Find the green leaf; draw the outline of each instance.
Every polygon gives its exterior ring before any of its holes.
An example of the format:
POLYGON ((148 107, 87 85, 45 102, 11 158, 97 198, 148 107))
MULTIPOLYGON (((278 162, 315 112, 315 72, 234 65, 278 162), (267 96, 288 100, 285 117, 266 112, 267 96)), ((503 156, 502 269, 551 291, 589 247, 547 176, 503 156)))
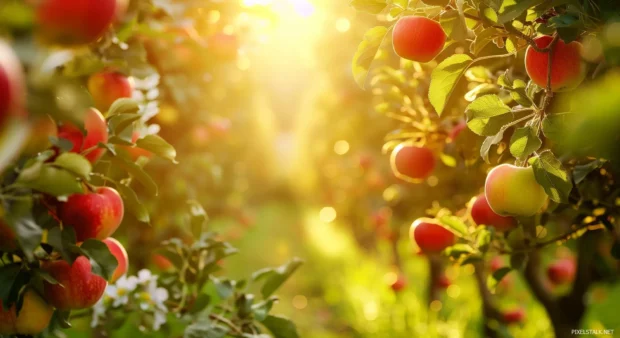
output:
MULTIPOLYGON (((119 135, 135 121, 139 120, 142 117, 138 114, 117 114, 109 118, 108 123, 115 136, 116 135, 119 135)), ((131 133, 129 133, 129 141, 131 141, 131 133)))
POLYGON ((476 253, 476 251, 472 246, 468 244, 459 243, 449 247, 445 249, 446 254, 455 259, 459 259, 462 255, 468 255, 476 253))
POLYGON ((284 317, 272 315, 270 315, 261 322, 274 336, 274 338, 299 338, 295 324, 290 320, 284 317))
POLYGON ((295 257, 285 264, 277 268, 273 269, 269 268, 260 270, 251 275, 254 282, 265 279, 261 292, 263 298, 268 298, 303 264, 303 261, 295 257))
POLYGON ((487 286, 492 293, 494 293, 497 286, 501 281, 508 273, 512 271, 513 270, 509 267, 502 267, 494 272, 494 273, 487 278, 487 286))
POLYGON ((185 332, 184 330, 183 338, 221 338, 225 337, 229 330, 216 324, 212 324, 208 317, 200 317, 198 322, 193 323, 186 327, 185 332))
POLYGON ((139 106, 136 100, 129 98, 120 98, 115 101, 111 106, 107 115, 108 116, 112 116, 122 114, 137 114, 139 111, 139 106))
POLYGON ((511 138, 510 145, 510 151, 512 155, 516 158, 523 160, 525 159, 540 148, 542 144, 542 142, 533 127, 527 126, 515 130, 511 138))
POLYGON ((448 228, 453 230, 458 234, 462 236, 466 236, 469 232, 466 224, 458 217, 450 215, 446 216, 444 216, 439 219, 442 225, 446 226, 448 228))
POLYGON ((157 184, 153 180, 141 167, 134 163, 126 159, 118 157, 112 157, 111 161, 113 165, 117 166, 128 173, 134 178, 141 183, 146 190, 148 194, 156 196, 158 193, 158 189, 157 184))
POLYGON ((479 54, 485 46, 487 46, 498 33, 497 29, 493 28, 494 27, 490 27, 485 29, 476 35, 474 42, 470 46, 470 52, 475 55, 479 54))
POLYGON ((572 176, 575 184, 579 184, 592 172, 602 167, 605 162, 604 160, 597 159, 587 164, 581 165, 576 165, 573 169, 572 176))
POLYGON ((66 262, 72 263, 78 256, 75 249, 77 248, 76 243, 76 235, 74 229, 71 227, 65 227, 62 229, 59 227, 55 227, 49 230, 47 238, 47 243, 55 249, 61 256, 66 262))
POLYGON ((204 293, 200 293, 202 294, 199 294, 195 301, 193 303, 189 311, 192 315, 198 313, 202 311, 209 305, 211 300, 210 296, 204 293))
POLYGON ((480 151, 480 155, 486 163, 490 163, 489 160, 489 153, 492 145, 494 145, 500 143, 503 139, 504 133, 506 129, 506 128, 502 127, 495 135, 486 137, 481 146, 480 151))
POLYGON ((525 253, 515 253, 510 256, 510 267, 515 270, 523 271, 525 268, 527 264, 528 259, 529 259, 527 254, 525 253))
POLYGON ((3 128, 2 133, 0 133, 0 173, 18 156, 21 149, 28 139, 30 132, 28 124, 20 120, 16 119, 12 119, 7 122, 3 128))
POLYGON ((485 252, 488 250, 490 243, 492 239, 492 233, 490 230, 486 229, 481 229, 478 233, 476 237, 476 239, 475 246, 481 251, 485 252))
POLYGON ((16 184, 18 185, 55 196, 63 196, 83 192, 83 188, 81 183, 75 175, 63 169, 57 168, 49 164, 42 164, 36 176, 32 172, 24 170, 17 179, 16 184))
POLYGON ((150 219, 149 212, 145 205, 139 201, 138 196, 132 188, 122 184, 117 184, 116 187, 124 202, 124 206, 138 221, 146 223, 150 223, 150 219))
POLYGON ((257 321, 261 321, 261 322, 266 319, 274 304, 279 299, 276 297, 270 297, 270 298, 262 301, 252 306, 252 312, 254 313, 254 317, 257 321))
POLYGON ((485 136, 494 136, 501 130, 503 126, 511 122, 513 118, 513 114, 508 114, 512 110, 496 95, 486 95, 476 99, 475 101, 468 105, 466 111, 468 128, 478 135, 485 136))
POLYGON ((58 156, 54 162, 55 166, 65 169, 85 180, 89 180, 92 169, 92 165, 87 159, 80 155, 75 153, 63 153, 58 156))
POLYGON ((377 14, 383 11, 387 6, 387 0, 351 0, 350 5, 353 6, 356 10, 366 12, 373 14, 377 14))
POLYGON ((543 187, 549 198, 558 203, 566 203, 573 186, 567 172, 563 167, 561 162, 557 159, 551 151, 547 150, 532 160, 532 165, 537 182, 543 187))
POLYGON ((20 217, 16 219, 10 219, 9 221, 14 229, 22 251, 28 260, 29 261, 34 261, 34 251, 41 244, 43 229, 39 226, 35 222, 30 215, 25 217, 20 217))
POLYGON ((515 19, 526 12, 528 8, 539 4, 541 0, 504 0, 499 10, 498 23, 502 24, 506 23, 515 19))
POLYGON ((370 68, 377 54, 379 48, 388 32, 388 28, 381 26, 377 26, 372 28, 365 33, 364 40, 359 45, 353 59, 352 66, 352 70, 355 80, 360 87, 364 89, 370 68))
POLYGON ((441 116, 447 102, 457 83, 465 71, 471 64, 473 60, 467 54, 457 54, 449 57, 442 61, 432 72, 431 77, 431 81, 429 89, 429 99, 436 112, 441 116))
POLYGON ((224 300, 229 298, 233 295, 234 291, 234 284, 232 281, 228 280, 221 280, 217 278, 213 277, 212 276, 212 280, 216 289, 216 291, 219 297, 224 300))
POLYGON ((93 239, 86 239, 79 248, 83 253, 90 258, 92 266, 92 272, 108 280, 110 279, 118 265, 118 262, 116 258, 110 251, 107 245, 101 241, 93 239))
POLYGON ((150 151, 156 155, 169 160, 175 163, 176 151, 173 146, 166 141, 158 135, 150 134, 136 141, 136 146, 143 149, 150 151))
POLYGON ((467 38, 468 34, 468 29, 466 25, 464 17, 460 15, 459 10, 449 10, 442 13, 439 21, 446 34, 455 41, 463 41, 467 38))
POLYGON ((567 130, 570 130, 571 123, 570 119, 574 117, 574 114, 570 113, 559 113, 555 114, 550 114, 546 115, 542 122, 542 130, 545 137, 556 142, 561 143, 565 139, 567 130))

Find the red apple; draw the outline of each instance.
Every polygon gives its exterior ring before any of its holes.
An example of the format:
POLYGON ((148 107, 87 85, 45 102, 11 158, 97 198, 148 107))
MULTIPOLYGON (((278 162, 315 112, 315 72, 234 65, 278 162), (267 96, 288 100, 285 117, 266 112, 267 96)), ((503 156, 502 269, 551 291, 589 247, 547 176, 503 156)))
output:
POLYGON ((93 108, 89 108, 86 112, 84 119, 84 127, 86 131, 86 135, 84 135, 78 127, 71 123, 66 123, 59 127, 58 133, 58 137, 69 140, 74 145, 70 152, 79 153, 84 153, 84 155, 91 163, 95 163, 102 156, 106 149, 96 147, 98 143, 107 143, 108 137, 108 131, 105 119, 99 111, 93 108))
POLYGON ((399 274, 396 280, 390 285, 391 289, 395 292, 399 292, 403 290, 407 285, 407 281, 405 277, 403 275, 399 274))
MULTIPOLYGON (((583 47, 580 42, 574 41, 567 44, 563 41, 559 39, 553 49, 553 53, 551 63, 551 87, 552 91, 571 90, 578 86, 583 80, 586 74, 586 66, 581 57, 583 47)), ((525 57, 525 65, 527 73, 535 84, 543 88, 547 87, 549 52, 542 53, 537 51, 530 46, 527 49, 525 57)), ((534 40, 535 44, 541 49, 549 46, 554 37, 544 35, 539 37, 534 40)))
POLYGON ((517 226, 517 222, 514 217, 500 216, 492 210, 484 194, 479 194, 476 198, 471 210, 471 215, 474 222, 478 225, 482 225, 493 226, 497 231, 502 232, 508 231, 517 226))
POLYGON ((117 280, 122 276, 127 273, 129 264, 128 259, 128 255, 125 249, 121 243, 117 240, 111 237, 102 240, 108 247, 113 256, 117 259, 118 265, 109 281, 113 283, 117 280))
POLYGON ((576 269, 575 263, 574 259, 570 258, 564 258, 556 261, 550 264, 547 269, 547 275, 550 281, 554 285, 561 285, 570 283, 574 280, 576 269))
POLYGON ((23 70, 20 62, 13 50, 6 42, 0 39, 0 127, 4 125, 7 120, 13 117, 23 117, 25 114, 25 98, 26 90, 24 80, 23 70))
MULTIPOLYGON (((133 161, 135 161, 139 158, 142 157, 151 158, 153 154, 147 150, 138 147, 122 146, 127 152, 130 156, 133 161)), ((134 130, 132 134, 132 142, 134 143, 140 138, 140 134, 139 131, 134 130)))
POLYGON ((393 29, 393 44, 394 50, 398 56, 410 60, 424 63, 433 60, 442 50, 447 37, 443 29, 439 23, 423 16, 406 16, 399 19, 393 29))
POLYGON ((41 117, 32 122, 32 129, 28 140, 22 152, 27 155, 34 155, 45 150, 49 149, 52 145, 49 138, 52 137, 57 137, 58 133, 58 129, 55 122, 51 117, 46 115, 46 116, 41 117))
POLYGON ((410 236, 411 240, 416 242, 419 248, 426 253, 437 253, 442 251, 455 243, 455 235, 450 231, 438 224, 437 224, 435 220, 426 218, 420 218, 413 223, 410 229, 410 236))
POLYGON ((437 286, 444 289, 448 288, 451 284, 451 282, 449 278, 444 274, 442 274, 437 281, 437 286))
POLYGON ((448 136, 448 141, 450 142, 454 142, 454 141, 467 126, 467 125, 465 121, 461 121, 457 124, 449 131, 448 136))
POLYGON ((59 204, 58 209, 58 215, 64 226, 70 226, 75 230, 78 242, 91 238, 102 240, 112 235, 119 226, 123 218, 124 212, 123 200, 115 189, 108 187, 99 187, 94 192, 90 192, 83 194, 74 194, 69 197, 67 201, 59 204))
POLYGON ((506 266, 501 256, 496 256, 492 258, 489 264, 490 269, 491 273, 493 273, 498 270, 506 266))
POLYGON ((114 21, 117 10, 117 0, 41 0, 38 4, 36 11, 36 19, 38 26, 39 32, 44 39, 49 42, 62 45, 77 45, 93 43, 104 35, 114 21))
POLYGON ((52 284, 48 282, 44 282, 44 295, 48 302, 58 309, 63 310, 85 309, 93 306, 102 296, 108 283, 103 277, 93 274, 91 270, 91 264, 88 258, 84 256, 80 256, 71 264, 62 260, 44 262, 42 268, 61 284, 52 284))
POLYGON ((421 147, 410 145, 406 143, 402 143, 395 148, 391 154, 390 159, 392 170, 397 177, 402 178, 403 176, 414 180, 422 180, 428 177, 433 171, 435 167, 435 158, 431 150, 425 147, 421 147))
POLYGON ((124 74, 117 72, 104 71, 91 75, 88 81, 88 89, 98 109, 106 112, 116 100, 122 98, 131 98, 133 91, 133 79, 124 75, 124 74))
POLYGON ((18 316, 15 304, 12 304, 7 311, 3 307, 2 302, 0 302, 0 336, 24 336, 22 335, 33 336, 42 333, 49 324, 54 311, 52 307, 45 302, 35 291, 29 289, 24 292, 22 306, 18 316))
POLYGON ((153 254, 152 257, 152 262, 161 270, 165 271, 169 270, 173 268, 173 263, 164 256, 160 254, 153 254))
POLYGON ((522 308, 516 308, 516 309, 505 311, 503 314, 504 321, 509 324, 520 323, 524 322, 526 317, 525 310, 522 308))

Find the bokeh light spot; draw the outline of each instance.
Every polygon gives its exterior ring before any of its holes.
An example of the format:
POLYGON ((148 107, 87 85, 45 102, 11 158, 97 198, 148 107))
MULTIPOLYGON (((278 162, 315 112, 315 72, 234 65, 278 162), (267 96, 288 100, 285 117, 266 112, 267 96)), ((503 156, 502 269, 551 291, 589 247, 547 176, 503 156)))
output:
POLYGON ((347 153, 349 151, 350 147, 349 143, 345 140, 338 140, 334 145, 334 152, 339 155, 343 155, 347 153))
POLYGON ((308 301, 306 297, 302 295, 297 295, 293 297, 292 302, 293 307, 300 310, 306 308, 308 304, 308 301))
POLYGON ((320 210, 319 217, 321 221, 325 223, 329 223, 333 222, 336 218, 337 214, 336 210, 332 207, 325 207, 320 210))
POLYGON ((336 22, 336 30, 343 33, 348 31, 350 29, 351 25, 350 21, 346 18, 338 18, 336 22))
POLYGON ((448 296, 452 298, 457 298, 459 297, 461 292, 461 289, 458 285, 454 284, 453 284, 448 287, 446 293, 447 291, 448 296))
POLYGON ((379 309, 377 303, 373 301, 368 301, 370 302, 365 303, 363 308, 364 316, 368 321, 373 321, 377 319, 379 314, 379 309))
POLYGON ((442 308, 442 302, 438 300, 435 300, 431 302, 430 306, 430 310, 435 312, 439 312, 442 308))

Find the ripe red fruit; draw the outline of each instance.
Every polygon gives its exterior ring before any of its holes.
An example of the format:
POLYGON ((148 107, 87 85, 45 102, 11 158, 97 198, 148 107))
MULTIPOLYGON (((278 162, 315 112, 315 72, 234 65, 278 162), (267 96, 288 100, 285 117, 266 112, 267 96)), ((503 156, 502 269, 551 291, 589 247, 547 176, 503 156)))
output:
POLYGON ((503 259, 499 256, 496 256, 492 258, 489 264, 490 269, 491 273, 493 273, 501 268, 505 266, 503 259))
POLYGON ((484 194, 479 194, 476 198, 471 210, 471 214, 472 218, 477 225, 482 225, 493 226, 498 232, 504 232, 513 229, 517 224, 515 217, 503 216, 499 215, 492 210, 484 194))
POLYGON ((105 119, 99 111, 93 108, 89 108, 86 112, 84 118, 84 127, 86 131, 86 135, 84 135, 78 127, 71 123, 66 123, 59 127, 58 133, 58 137, 66 139, 72 142, 73 146, 70 152, 79 153, 89 150, 89 152, 84 154, 84 157, 92 163, 96 162, 101 157, 105 151, 105 149, 96 147, 99 142, 106 143, 108 139, 108 131, 105 119))
POLYGON ((419 16, 407 16, 398 20, 393 30, 393 43, 394 49, 397 55, 403 58, 419 62, 428 62, 434 59, 442 50, 447 37, 444 31, 439 23, 425 17, 419 16))
POLYGON ((547 275, 550 281, 554 285, 561 285, 566 284, 572 282, 575 276, 576 268, 574 260, 571 258, 564 258, 556 261, 550 264, 547 269, 547 275))
POLYGON ((403 290, 407 285, 407 281, 405 277, 399 274, 397 278, 390 286, 394 292, 398 292, 403 290))
POLYGON ((425 147, 419 147, 410 145, 403 143, 396 147, 391 154, 390 159, 392 170, 397 177, 402 178, 404 177, 416 180, 422 180, 429 176, 433 171, 435 167, 435 158, 431 150, 425 147))
MULTIPOLYGON (((147 150, 138 147, 122 146, 127 152, 133 161, 135 161, 140 157, 142 157, 151 158, 153 154, 147 150)), ((132 134, 132 142, 134 143, 140 138, 140 134, 139 132, 134 130, 132 134)))
POLYGON ((0 336, 26 335, 30 336, 38 335, 48 326, 54 311, 52 307, 45 302, 35 291, 28 289, 23 295, 23 303, 18 316, 15 304, 11 304, 10 308, 6 310, 3 307, 2 302, 0 302, 0 336))
MULTIPOLYGON (((551 72, 551 87, 552 91, 571 90, 578 86, 584 79, 586 72, 586 68, 585 64, 582 60, 581 52, 583 47, 581 43, 574 41, 567 44, 563 41, 559 39, 553 49, 551 72)), ((543 88, 547 87, 548 67, 548 53, 542 53, 535 50, 530 46, 527 49, 525 57, 525 65, 527 73, 534 83, 543 88)), ((552 42, 553 38, 547 35, 538 37, 534 41, 539 48, 546 48, 552 42)))
POLYGON ((70 196, 66 202, 58 204, 58 215, 64 226, 70 226, 75 230, 78 243, 90 238, 102 240, 112 235, 116 230, 122 221, 124 213, 124 208, 122 199, 115 189, 107 187, 98 187, 95 192, 90 192, 83 194, 74 194, 70 196))
POLYGON ((117 240, 111 237, 110 237, 103 240, 103 241, 108 247, 113 256, 115 257, 118 263, 117 267, 113 273, 109 281, 113 283, 126 273, 128 269, 128 255, 125 249, 121 243, 117 240))
POLYGON ((0 251, 5 252, 9 252, 14 251, 18 248, 17 243, 16 235, 14 231, 4 220, 0 219, 0 251))
POLYGON ((88 44, 94 42, 104 35, 115 19, 117 8, 117 0, 42 0, 36 10, 36 15, 39 31, 44 40, 54 43, 64 45, 73 45, 88 44))
POLYGON ((454 142, 456 139, 460 134, 467 126, 466 122, 465 121, 461 121, 453 127, 449 132, 448 134, 448 138, 449 142, 454 142))
POLYGON ((118 72, 100 72, 90 76, 87 86, 90 93, 98 109, 106 112, 115 101, 120 98, 131 98, 133 90, 133 79, 118 72))
POLYGON ((0 39, 0 126, 3 126, 6 120, 11 117, 20 116, 24 115, 25 96, 26 90, 24 80, 23 71, 19 60, 9 45, 0 39))
POLYGON ((107 283, 103 277, 93 274, 91 270, 91 264, 88 258, 84 256, 80 256, 71 264, 65 261, 61 260, 47 262, 43 264, 42 268, 61 284, 52 284, 48 282, 44 282, 44 296, 49 303, 60 310, 64 310, 83 309, 91 307, 100 299, 105 290, 107 283))
POLYGON ((447 276, 442 274, 437 281, 437 285, 438 287, 446 289, 447 288, 451 285, 451 281, 450 280, 447 276))
POLYGON ((418 247, 425 253, 437 253, 454 244, 455 240, 455 236, 452 232, 437 224, 434 220, 426 218, 420 218, 413 223, 410 229, 410 238, 417 243, 418 247))
POLYGON ((522 308, 518 308, 516 309, 510 310, 503 313, 503 317, 505 322, 508 324, 520 323, 524 322, 525 318, 525 310, 522 308))
POLYGON ((152 257, 152 262, 161 270, 165 271, 169 270, 173 268, 173 263, 164 256, 160 254, 153 254, 152 257))

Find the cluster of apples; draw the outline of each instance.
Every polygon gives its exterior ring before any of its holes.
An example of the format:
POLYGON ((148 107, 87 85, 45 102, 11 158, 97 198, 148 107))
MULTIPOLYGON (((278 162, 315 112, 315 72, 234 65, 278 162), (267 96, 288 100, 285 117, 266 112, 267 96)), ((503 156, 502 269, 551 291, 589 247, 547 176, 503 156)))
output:
MULTIPOLYGON (((43 283, 43 295, 39 295, 34 289, 28 288, 23 295, 23 304, 18 316, 15 303, 6 308, 0 303, 0 335, 35 335, 43 331, 50 322, 54 308, 61 310, 83 309, 91 307, 102 297, 108 282, 102 277, 92 273, 90 259, 81 255, 72 263, 63 260, 41 261, 41 267, 60 284, 43 283)), ((106 151, 96 145, 108 142, 108 130, 105 118, 98 108, 105 112, 116 99, 131 96, 133 87, 131 79, 118 72, 105 71, 92 75, 89 79, 87 85, 97 108, 89 108, 84 115, 84 134, 76 125, 66 122, 58 127, 51 118, 44 118, 33 122, 34 132, 30 141, 23 150, 25 154, 33 154, 49 148, 48 135, 70 140, 73 146, 71 152, 82 154, 91 163, 97 162, 106 151)), ((127 0, 41 0, 35 8, 39 35, 48 43, 62 45, 82 45, 94 42, 103 36, 115 20, 123 14, 127 7, 127 0)), ((115 239, 111 237, 120 225, 124 214, 123 202, 118 192, 111 187, 90 187, 82 193, 68 196, 67 201, 56 203, 56 214, 63 226, 74 228, 78 245, 88 239, 96 239, 104 242, 119 263, 109 281, 114 282, 128 270, 128 257, 125 248, 115 239)), ((10 119, 27 117, 25 111, 26 91, 22 66, 8 43, 0 41, 0 128, 4 128, 10 119)), ((3 236, 0 251, 13 251, 17 249, 15 234, 8 225, 0 221, 0 232, 3 236)), ((139 148, 126 148, 133 157, 146 155, 139 148)), ((139 136, 134 133, 134 141, 139 136)))
MULTIPOLYGON (((422 63, 430 62, 442 51, 447 37, 446 33, 438 22, 422 16, 407 16, 399 19, 393 29, 393 45, 395 53, 402 58, 422 63)), ((553 52, 551 60, 551 91, 558 91, 571 90, 578 86, 586 76, 586 66, 582 58, 582 44, 577 41, 566 43, 559 39, 552 48, 553 52)), ((543 88, 547 88, 549 55, 549 51, 545 50, 551 45, 554 37, 543 35, 533 39, 537 49, 530 46, 526 49, 525 62, 525 70, 534 83, 543 88)))

